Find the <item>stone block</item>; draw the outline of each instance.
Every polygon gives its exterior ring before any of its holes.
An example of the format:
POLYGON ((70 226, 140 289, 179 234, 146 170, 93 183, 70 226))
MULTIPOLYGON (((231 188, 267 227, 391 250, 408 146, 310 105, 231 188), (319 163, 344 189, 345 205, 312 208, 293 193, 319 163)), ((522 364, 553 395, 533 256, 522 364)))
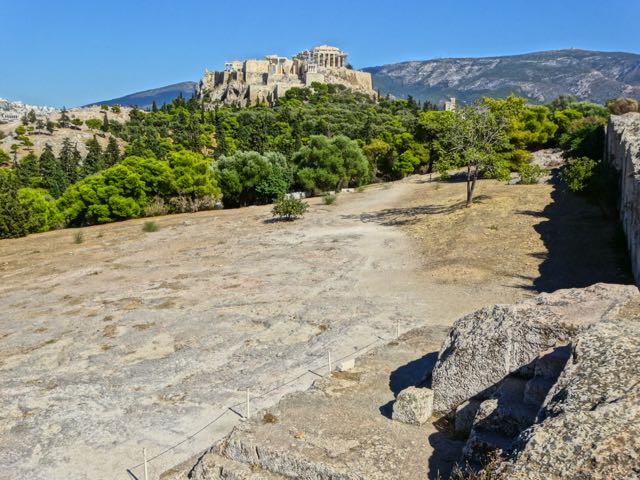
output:
POLYGON ((425 388, 409 387, 399 393, 393 406, 392 419, 398 421, 409 424, 417 425, 421 425, 428 421, 433 413, 433 390, 425 388))

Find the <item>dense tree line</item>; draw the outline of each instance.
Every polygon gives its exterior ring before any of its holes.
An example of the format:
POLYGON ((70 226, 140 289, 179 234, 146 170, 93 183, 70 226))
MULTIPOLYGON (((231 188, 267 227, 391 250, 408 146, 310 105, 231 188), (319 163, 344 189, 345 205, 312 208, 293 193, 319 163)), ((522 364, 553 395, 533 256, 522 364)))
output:
MULTIPOLYGON (((523 98, 487 99, 454 112, 436 110, 434 105, 408 99, 371 98, 339 86, 316 84, 311 88, 292 88, 272 107, 262 105, 246 108, 219 107, 206 109, 194 99, 179 99, 146 112, 134 108, 125 124, 108 118, 108 108, 103 109, 103 118, 86 120, 88 128, 111 133, 108 145, 103 149, 95 137, 87 143, 87 153, 83 158, 70 140, 65 140, 57 156, 48 145, 39 157, 31 153, 18 161, 0 158, 6 168, 1 171, 0 194, 5 201, 0 211, 0 237, 18 236, 67 225, 79 226, 150 215, 212 208, 221 196, 226 207, 271 203, 289 191, 302 190, 316 193, 375 182, 397 179, 413 173, 435 171, 445 174, 452 169, 464 168, 467 172, 467 199, 470 204, 476 180, 481 177, 505 178, 512 171, 526 171, 530 151, 541 147, 560 146, 571 160, 566 179, 578 191, 601 160, 603 130, 609 111, 621 112, 634 108, 633 102, 618 100, 603 106, 562 96, 548 105, 529 105, 523 98), (125 152, 120 152, 115 136, 126 142, 125 152)), ((73 121, 63 117, 57 125, 73 121)))

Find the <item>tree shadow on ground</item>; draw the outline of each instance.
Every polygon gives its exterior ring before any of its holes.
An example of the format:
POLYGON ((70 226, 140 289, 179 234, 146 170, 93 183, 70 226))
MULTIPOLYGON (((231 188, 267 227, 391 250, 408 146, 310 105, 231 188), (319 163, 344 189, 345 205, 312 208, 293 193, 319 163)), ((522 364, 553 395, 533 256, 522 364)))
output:
POLYGON ((633 283, 625 240, 618 219, 604 216, 601 209, 588 203, 586 199, 570 192, 555 174, 552 179, 553 186, 552 201, 542 212, 534 211, 520 211, 516 213, 537 217, 542 220, 533 227, 540 235, 547 253, 532 253, 528 255, 543 261, 539 267, 539 276, 526 288, 541 292, 551 292, 558 289, 585 287, 599 282, 628 284, 633 283))
MULTIPOLYGON (((415 224, 424 216, 438 214, 448 214, 465 207, 465 202, 461 201, 450 205, 427 205, 415 207, 397 208, 385 209, 377 212, 367 213, 356 215, 343 215, 342 218, 347 219, 358 219, 365 223, 373 222, 385 226, 398 226, 415 224)), ((480 195, 474 198, 474 203, 481 203, 492 197, 485 195, 480 195)))

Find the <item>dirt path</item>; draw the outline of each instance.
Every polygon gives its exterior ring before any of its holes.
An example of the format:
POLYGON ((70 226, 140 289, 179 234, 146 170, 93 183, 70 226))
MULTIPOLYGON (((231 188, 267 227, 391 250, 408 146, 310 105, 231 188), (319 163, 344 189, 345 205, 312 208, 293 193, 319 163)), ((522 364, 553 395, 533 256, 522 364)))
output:
MULTIPOLYGON (((240 419, 226 407, 238 403, 237 411, 242 414, 246 388, 263 393, 276 383, 301 376, 285 387, 253 400, 254 409, 274 404, 283 394, 308 387, 331 351, 334 359, 353 352, 382 338, 394 337, 397 324, 402 332, 423 325, 450 325, 458 316, 488 303, 511 302, 530 294, 545 252, 543 237, 535 229, 541 218, 514 211, 542 212, 551 202, 552 186, 510 187, 492 181, 481 184, 484 200, 474 209, 454 209, 464 187, 459 184, 430 184, 422 176, 400 182, 370 187, 364 193, 342 194, 335 206, 324 206, 315 198, 306 218, 292 223, 269 223, 270 206, 159 218, 160 232, 142 233, 143 219, 84 229, 84 244, 73 244, 71 230, 58 231, 0 243, 0 463, 11 476, 39 479, 130 478, 126 471, 139 463, 143 446, 152 457, 174 445, 179 445, 151 462, 151 478, 206 447, 240 419), (225 411, 218 423, 202 428, 225 411)), ((141 468, 131 470, 140 478, 141 468)))

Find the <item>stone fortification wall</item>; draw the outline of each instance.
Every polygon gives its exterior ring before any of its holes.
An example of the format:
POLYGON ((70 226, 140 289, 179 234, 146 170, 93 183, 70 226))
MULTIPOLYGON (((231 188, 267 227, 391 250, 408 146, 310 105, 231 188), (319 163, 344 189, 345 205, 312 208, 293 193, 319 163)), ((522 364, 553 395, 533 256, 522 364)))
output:
POLYGON ((262 59, 254 59, 226 62, 224 72, 211 72, 207 69, 197 89, 198 98, 207 100, 210 106, 220 103, 241 106, 253 105, 263 102, 274 104, 279 97, 292 87, 309 87, 313 82, 342 85, 355 91, 372 96, 377 95, 373 89, 371 74, 347 68, 347 54, 335 47, 324 45, 297 54, 293 59, 270 54, 262 59))
POLYGON ((611 116, 607 127, 606 148, 606 158, 618 171, 620 175, 620 196, 619 203, 621 220, 626 236, 635 280, 640 286, 640 135, 640 113, 628 113, 620 116, 611 116))

